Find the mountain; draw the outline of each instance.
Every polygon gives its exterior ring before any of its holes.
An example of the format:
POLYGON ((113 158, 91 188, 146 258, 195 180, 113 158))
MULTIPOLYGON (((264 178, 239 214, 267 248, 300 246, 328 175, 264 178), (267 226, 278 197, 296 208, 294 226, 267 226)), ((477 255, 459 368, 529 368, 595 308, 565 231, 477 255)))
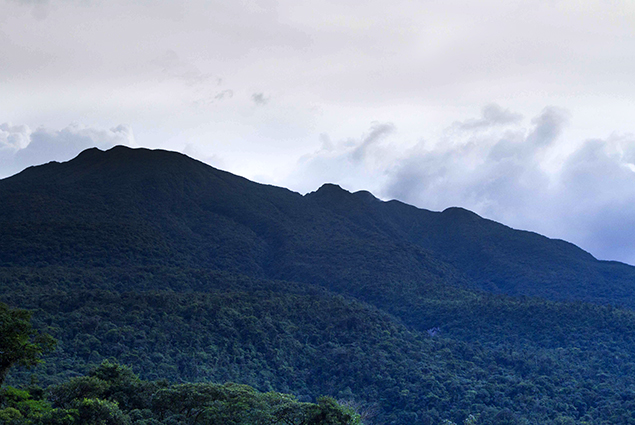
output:
MULTIPOLYGON (((166 378, 175 381, 237 381, 263 390, 290 392, 307 402, 325 394, 349 401, 375 418, 375 423, 435 424, 447 419, 461 423, 472 414, 483 424, 524 423, 631 423, 635 404, 635 322, 635 268, 621 263, 600 261, 570 243, 507 227, 457 207, 434 213, 395 201, 383 202, 366 191, 351 193, 330 183, 304 196, 286 189, 256 183, 209 166, 176 152, 118 147, 105 151, 91 148, 69 162, 38 165, 0 182, 0 302, 34 311, 34 325, 59 339, 59 348, 34 375, 45 386, 89 371, 91 366, 109 358, 131 366, 144 379, 166 378)), ((17 369, 12 375, 13 383, 30 382, 32 372, 17 369)))
POLYGON ((581 300, 635 306, 635 268, 621 263, 600 261, 570 243, 507 227, 460 208, 450 208, 440 213, 419 209, 396 201, 382 202, 367 192, 350 193, 331 183, 305 196, 281 188, 255 183, 173 152, 118 147, 104 152, 90 148, 71 161, 31 167, 17 175, 0 181, 0 265, 7 267, 33 265, 90 266, 164 265, 198 267, 235 272, 259 278, 291 280, 319 285, 363 298, 372 303, 383 303, 387 294, 402 291, 389 302, 423 295, 436 284, 475 288, 514 295, 539 296, 555 300, 581 300), (394 282, 388 291, 385 285, 387 281, 394 282))

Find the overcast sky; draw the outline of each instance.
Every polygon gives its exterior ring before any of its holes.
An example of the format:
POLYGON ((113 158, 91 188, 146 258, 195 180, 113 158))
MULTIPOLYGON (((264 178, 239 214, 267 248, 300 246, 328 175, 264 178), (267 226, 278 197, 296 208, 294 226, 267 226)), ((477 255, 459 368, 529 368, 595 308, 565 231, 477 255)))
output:
POLYGON ((458 205, 508 225, 572 241, 600 258, 635 263, 635 4, 632 0, 506 0, 326 1, 278 0, 136 0, 0 0, 0 179, 33 164, 70 159, 86 147, 96 146, 103 149, 119 144, 175 150, 253 180, 280 185, 306 194, 328 181, 350 190, 368 189, 382 199, 398 199, 432 211, 458 205))

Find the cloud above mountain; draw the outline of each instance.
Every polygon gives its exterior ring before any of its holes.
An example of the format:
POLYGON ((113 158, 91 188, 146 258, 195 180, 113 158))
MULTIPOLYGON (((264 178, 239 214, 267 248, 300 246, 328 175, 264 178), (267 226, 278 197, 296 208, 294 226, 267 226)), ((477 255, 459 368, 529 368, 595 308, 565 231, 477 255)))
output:
POLYGON ((603 259, 617 259, 635 264, 635 138, 630 135, 588 140, 571 149, 563 140, 563 132, 569 121, 569 112, 549 106, 526 123, 519 114, 505 110, 497 105, 488 105, 483 109, 481 117, 454 122, 437 142, 420 141, 403 150, 399 149, 398 130, 391 124, 374 124, 368 133, 359 138, 334 143, 324 134, 321 149, 301 159, 289 182, 302 182, 300 190, 312 190, 309 186, 321 181, 332 181, 352 190, 370 189, 385 199, 398 199, 430 210, 442 210, 451 206, 461 206, 513 227, 537 231, 547 235, 573 241, 603 259))
POLYGON ((286 0, 99 1, 71 0, 0 0, 0 123, 7 122, 0 131, 0 172, 8 175, 34 163, 68 159, 89 143, 104 146, 123 143, 188 152, 248 178, 307 192, 330 180, 352 189, 367 189, 384 198, 396 197, 433 210, 459 204, 513 226, 570 239, 603 258, 635 259, 628 241, 631 209, 630 172, 635 90, 635 2, 539 0, 425 1, 394 0, 388 8, 383 1, 301 2, 286 0), (135 133, 112 129, 125 121, 135 133), (89 127, 67 126, 71 122, 87 123, 89 127))
MULTIPOLYGON (((395 124, 388 122, 375 122, 360 136, 333 141, 326 132, 320 136, 321 148, 300 158, 292 172, 277 183, 302 192, 311 192, 326 182, 337 183, 350 190, 369 190, 383 199, 395 199, 431 210, 441 210, 453 206, 465 207, 481 215, 514 227, 533 231, 574 242, 600 258, 635 263, 635 136, 627 134, 584 140, 574 146, 565 134, 571 119, 569 111, 549 106, 533 117, 527 117, 495 104, 484 106, 479 117, 453 121, 436 140, 421 139, 408 142, 395 124)), ((132 128, 123 124, 106 130, 75 124, 56 130, 0 123, 0 175, 7 176, 31 165, 71 159, 84 149, 91 147, 106 149, 119 144, 136 146, 132 128)), ((181 150, 215 166, 227 167, 226 161, 220 155, 209 155, 190 143, 181 150)))

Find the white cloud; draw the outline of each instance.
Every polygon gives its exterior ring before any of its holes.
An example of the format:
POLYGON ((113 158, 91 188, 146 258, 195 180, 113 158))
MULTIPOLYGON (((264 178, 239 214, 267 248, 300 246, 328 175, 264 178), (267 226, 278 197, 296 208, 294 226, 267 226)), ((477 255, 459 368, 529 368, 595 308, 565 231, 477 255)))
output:
POLYGON ((509 109, 504 109, 496 104, 488 104, 482 110, 482 117, 477 119, 470 119, 463 121, 458 121, 453 124, 453 126, 460 130, 472 130, 482 128, 484 129, 494 125, 505 125, 519 122, 523 118, 521 114, 511 112, 509 109))
POLYGON ((566 123, 566 115, 555 108, 547 108, 527 126, 520 123, 511 128, 499 128, 495 121, 485 126, 464 129, 460 134, 453 130, 448 138, 452 142, 440 143, 430 150, 422 143, 392 164, 386 172, 386 181, 382 194, 387 197, 394 197, 429 209, 441 210, 450 206, 462 206, 511 225, 535 229, 541 220, 540 211, 531 206, 540 204, 549 193, 554 175, 542 165, 551 147, 555 144, 566 123))
POLYGON ((0 177, 5 177, 18 172, 31 165, 37 165, 51 161, 66 161, 79 154, 82 150, 92 147, 107 149, 117 145, 135 146, 134 136, 131 128, 125 124, 109 129, 92 128, 73 124, 61 130, 52 130, 41 127, 33 131, 27 125, 12 125, 8 123, 0 124, 0 177))
POLYGON ((395 128, 392 123, 374 123, 369 133, 364 136, 360 144, 358 145, 350 152, 349 157, 351 161, 356 162, 364 161, 368 156, 373 154, 373 148, 379 144, 384 138, 394 132, 395 128))
POLYGON ((6 150, 7 151, 16 151, 22 149, 28 145, 30 140, 31 130, 25 125, 13 125, 9 123, 0 124, 0 151, 6 150))
POLYGON ((167 78, 180 80, 190 86, 194 86, 211 82, 212 81, 218 86, 222 80, 218 77, 208 73, 204 73, 192 63, 184 60, 173 50, 169 49, 159 56, 150 61, 150 64, 157 67, 163 74, 167 78))
POLYGON ((269 101, 269 97, 265 96, 264 93, 256 93, 252 94, 252 100, 256 106, 262 106, 266 105, 269 101))
POLYGON ((301 157, 296 167, 289 176, 283 180, 282 184, 301 192, 313 191, 326 182, 338 183, 351 190, 370 190, 376 193, 381 187, 380 183, 384 180, 382 176, 397 150, 389 145, 390 137, 396 130, 392 123, 384 123, 374 122, 367 133, 363 134, 358 138, 352 138, 337 142, 333 142, 327 134, 320 135, 321 147, 316 151, 301 157))
POLYGON ((553 202, 558 204, 559 208, 554 211, 558 224, 564 227, 582 245, 608 259, 619 259, 635 265, 635 158, 633 154, 635 150, 635 137, 631 135, 620 136, 614 135, 606 139, 589 140, 578 150, 571 155, 564 164, 559 175, 559 187, 553 194, 553 202))

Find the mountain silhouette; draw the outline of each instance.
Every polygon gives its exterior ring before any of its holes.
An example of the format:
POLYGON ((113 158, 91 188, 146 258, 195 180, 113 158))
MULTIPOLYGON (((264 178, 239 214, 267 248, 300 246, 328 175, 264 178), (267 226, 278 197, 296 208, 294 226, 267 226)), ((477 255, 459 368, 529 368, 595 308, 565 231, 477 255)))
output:
POLYGON ((395 201, 384 202, 365 191, 351 193, 332 183, 304 196, 282 188, 255 183, 174 152, 116 147, 106 151, 88 149, 71 161, 31 167, 18 174, 0 181, 0 264, 5 267, 22 265, 93 266, 160 265, 199 267, 235 272, 254 277, 289 280, 319 285, 385 306, 404 298, 416 299, 440 284, 514 295, 539 296, 557 300, 583 300, 634 306, 634 267, 615 262, 599 261, 573 244, 510 228, 458 207, 434 213, 395 201))

